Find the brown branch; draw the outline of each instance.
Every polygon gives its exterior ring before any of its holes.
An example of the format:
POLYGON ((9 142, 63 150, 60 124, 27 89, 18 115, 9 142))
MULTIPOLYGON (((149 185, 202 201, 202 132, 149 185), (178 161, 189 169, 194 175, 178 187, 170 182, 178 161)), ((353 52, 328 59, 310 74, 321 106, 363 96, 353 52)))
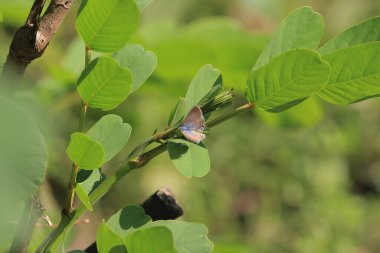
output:
POLYGON ((60 26, 75 0, 51 0, 50 4, 42 17, 40 16, 46 0, 35 0, 27 19, 24 25, 17 30, 13 38, 7 58, 3 69, 2 76, 7 77, 17 75, 22 76, 30 62, 42 56, 50 41, 60 26))

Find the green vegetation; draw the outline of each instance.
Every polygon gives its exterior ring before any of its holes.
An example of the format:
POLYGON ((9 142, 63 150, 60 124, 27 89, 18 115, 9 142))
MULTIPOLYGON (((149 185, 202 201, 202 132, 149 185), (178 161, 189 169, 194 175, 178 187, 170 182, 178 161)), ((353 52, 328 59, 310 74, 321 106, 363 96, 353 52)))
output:
MULTIPOLYGON (((147 21, 136 31, 150 1, 114 0, 106 4, 98 1, 83 1, 77 17, 72 16, 61 34, 72 34, 74 24, 84 43, 76 38, 53 41, 40 61, 33 62, 24 79, 17 83, 2 78, 0 104, 0 168, 3 174, 0 193, 6 207, 1 212, 0 243, 2 251, 9 248, 26 198, 38 191, 56 228, 37 228, 29 247, 30 251, 47 252, 83 248, 96 239, 99 252, 153 253, 158 252, 198 253, 217 252, 371 252, 379 247, 379 158, 377 98, 380 93, 379 17, 374 17, 348 29, 325 43, 321 43, 324 27, 323 17, 310 7, 301 7, 290 13, 271 36, 252 34, 231 20, 215 18, 177 26, 167 22, 147 21), (173 188, 185 211, 184 221, 152 221, 137 204, 153 191, 162 186, 173 188), (196 105, 202 110, 206 123, 206 130, 199 128, 200 115, 189 115, 196 105), (185 135, 183 127, 192 134, 206 134, 206 139, 199 144, 185 135), (90 211, 95 213, 83 233, 79 224, 90 211), (87 244, 77 245, 91 229, 98 232, 91 234, 87 244), (190 123, 184 123, 190 116, 194 117, 190 123), (46 181, 41 184, 47 168, 46 181)), ((2 12, 4 27, 0 31, 0 35, 11 36, 5 28, 17 26, 17 16, 7 7, 2 12)), ((10 44, 5 40, 0 43, 2 50, 10 44)))

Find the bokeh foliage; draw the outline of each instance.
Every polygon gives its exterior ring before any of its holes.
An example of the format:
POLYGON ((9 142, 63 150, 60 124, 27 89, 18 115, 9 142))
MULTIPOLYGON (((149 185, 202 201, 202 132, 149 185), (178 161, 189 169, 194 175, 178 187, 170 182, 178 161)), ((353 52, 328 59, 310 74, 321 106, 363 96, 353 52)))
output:
MULTIPOLYGON (((377 99, 345 107, 328 105, 316 97, 286 111, 275 115, 260 111, 244 115, 214 129, 205 141, 211 156, 211 173, 204 178, 187 180, 175 171, 167 157, 160 157, 145 169, 126 178, 100 204, 95 206, 90 225, 77 228, 83 243, 87 244, 95 238, 95 234, 87 231, 99 224, 102 217, 107 217, 127 204, 137 204, 159 187, 164 186, 172 188, 184 208, 186 220, 199 221, 207 225, 215 245, 216 252, 373 252, 380 248, 380 205, 379 201, 380 179, 380 137, 377 129, 380 122, 377 99)), ((237 104, 243 94, 247 76, 277 23, 291 10, 300 5, 298 1, 214 1, 167 1, 155 0, 145 11, 141 28, 131 42, 140 44, 157 55, 158 65, 152 77, 118 109, 112 111, 133 126, 132 142, 129 148, 150 134, 157 128, 164 128, 171 108, 175 105, 178 96, 184 94, 188 83, 201 66, 210 63, 222 71, 225 85, 235 88, 237 104)), ((76 78, 83 68, 83 46, 76 38, 74 27, 74 9, 41 60, 32 64, 26 75, 30 82, 19 87, 22 93, 35 97, 44 108, 39 122, 49 146, 49 169, 43 190, 52 189, 55 197, 42 195, 48 207, 47 213, 51 214, 53 221, 64 196, 60 196, 68 181, 70 163, 64 155, 70 133, 76 129, 80 100, 75 93, 76 78)), ((325 19, 327 36, 335 35, 339 31, 370 16, 379 14, 380 7, 378 1, 334 1, 303 1, 302 5, 309 4, 321 12, 325 19), (346 16, 366 4, 358 15, 346 16)), ((3 18, 0 30, 0 60, 4 61, 12 33, 25 19, 29 2, 19 1, 0 1, 0 11, 3 18)), ((90 113, 87 127, 104 114, 99 110, 90 113)), ((112 164, 104 172, 114 170, 112 164)), ((74 241, 77 249, 79 243, 74 241)))

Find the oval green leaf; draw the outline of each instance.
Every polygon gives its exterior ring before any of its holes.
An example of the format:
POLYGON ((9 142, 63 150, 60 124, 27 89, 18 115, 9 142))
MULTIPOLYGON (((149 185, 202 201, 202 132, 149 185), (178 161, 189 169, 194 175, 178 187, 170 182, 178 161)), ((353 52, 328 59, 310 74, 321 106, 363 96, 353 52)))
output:
POLYGON ((159 226, 155 226, 157 227, 152 227, 144 229, 140 229, 133 232, 128 235, 125 239, 125 243, 128 252, 135 253, 156 253, 160 252, 165 253, 180 253, 174 247, 173 236, 171 231, 167 227, 159 226))
POLYGON ((76 28, 78 32, 84 40, 87 46, 92 50, 102 52, 114 52, 122 48, 131 36, 136 31, 140 18, 140 13, 136 3, 132 0, 84 0, 76 20, 76 28))
POLYGON ((171 112, 170 115, 168 122, 169 127, 170 126, 173 126, 179 124, 183 119, 187 111, 185 99, 184 98, 180 98, 177 103, 176 105, 171 112))
POLYGON ((247 99, 261 108, 268 111, 277 112, 285 110, 299 103, 324 87, 328 80, 330 72, 330 67, 328 63, 320 58, 319 54, 312 50, 302 49, 297 49, 286 52, 280 56, 274 58, 265 66, 253 72, 250 76, 248 80, 247 99))
POLYGON ((87 133, 92 139, 101 143, 105 151, 105 155, 104 162, 106 162, 113 158, 116 154, 120 152, 125 146, 127 144, 131 134, 132 128, 129 124, 123 122, 122 118, 117 115, 111 114, 104 116, 93 126, 89 129, 87 133))
POLYGON ((83 133, 76 132, 71 135, 71 139, 69 144, 66 150, 67 154, 72 161, 82 169, 86 169, 90 170, 98 168, 103 164, 104 158, 105 153, 103 148, 100 143, 91 139, 90 137, 83 133))
POLYGON ((298 48, 314 49, 319 45, 322 34, 323 36, 324 25, 322 16, 318 13, 313 11, 312 7, 302 7, 295 10, 286 17, 281 23, 268 45, 263 51, 257 60, 252 70, 256 70, 265 65, 274 57, 278 56, 287 51, 298 48))
POLYGON ((205 147, 180 139, 169 140, 168 147, 168 152, 171 160, 178 171, 187 178, 191 178, 193 176, 198 177, 202 177, 206 175, 210 170, 210 163, 208 151, 205 147))
POLYGON ((128 69, 120 67, 118 63, 113 59, 109 57, 99 57, 91 62, 87 68, 83 72, 78 82, 77 90, 82 99, 92 108, 99 108, 105 111, 112 110, 125 100, 130 92, 131 84, 131 73, 128 69))
POLYGON ((221 73, 218 69, 214 69, 212 65, 208 64, 201 68, 194 77, 191 82, 188 89, 185 97, 185 101, 187 108, 185 115, 195 106, 199 104, 199 102, 207 96, 212 89, 214 85, 221 84, 222 82, 221 73))
POLYGON ((162 226, 166 227, 170 229, 173 235, 174 245, 176 250, 181 253, 195 253, 193 252, 202 253, 211 253, 213 249, 213 243, 207 238, 208 232, 207 227, 200 223, 169 220, 168 220, 166 221, 157 221, 146 225, 146 227, 158 226, 162 226))
POLYGON ((81 170, 78 172, 77 179, 77 184, 75 190, 77 194, 77 195, 86 208, 91 211, 93 210, 92 205, 89 198, 89 194, 103 181, 105 180, 105 176, 101 171, 100 169, 95 169, 93 170, 81 170))
POLYGON ((0 212, 0 248, 5 251, 10 247, 18 222, 13 222, 19 220, 26 200, 37 193, 39 187, 44 179, 48 158, 46 145, 40 130, 37 125, 35 120, 31 117, 31 113, 18 104, 2 95, 0 95, 0 171, 1 175, 0 180, 0 197, 2 205, 0 212))
POLYGON ((329 62, 331 66, 331 75, 327 86, 317 93, 321 98, 331 103, 338 104, 347 104, 357 102, 369 98, 380 95, 380 42, 374 42, 365 44, 338 50, 332 52, 322 57, 329 62))
POLYGON ((97 231, 96 239, 97 249, 99 253, 127 253, 126 247, 125 247, 123 239, 115 233, 112 230, 107 224, 103 223, 101 223, 97 231))
POLYGON ((89 198, 88 194, 84 188, 79 184, 78 183, 75 187, 75 191, 78 197, 83 204, 86 208, 87 210, 92 211, 93 211, 93 208, 89 198))
POLYGON ((371 42, 380 41, 380 16, 377 16, 351 27, 339 35, 329 41, 321 47, 318 51, 322 54, 327 54, 335 50, 357 45, 371 42))
POLYGON ((107 225, 110 227, 113 232, 124 238, 129 233, 131 229, 135 229, 140 227, 149 222, 152 219, 147 215, 146 215, 144 210, 141 206, 137 206, 131 205, 133 206, 128 206, 120 210, 115 214, 107 221, 107 225))
POLYGON ((83 188, 87 194, 90 194, 100 183, 106 179, 106 176, 102 173, 100 168, 93 170, 80 170, 77 175, 77 184, 80 184, 83 188))
POLYGON ((125 47, 116 53, 112 56, 119 62, 122 67, 126 67, 131 70, 132 76, 131 93, 139 88, 148 78, 153 72, 157 64, 157 57, 153 52, 149 51, 145 51, 142 46, 133 44, 134 45, 129 45, 125 47))

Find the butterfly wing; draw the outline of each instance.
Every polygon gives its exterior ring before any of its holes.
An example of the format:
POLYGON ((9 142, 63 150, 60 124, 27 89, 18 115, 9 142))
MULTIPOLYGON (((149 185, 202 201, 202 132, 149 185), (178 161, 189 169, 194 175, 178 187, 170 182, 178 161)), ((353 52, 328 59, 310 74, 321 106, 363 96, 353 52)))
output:
POLYGON ((199 106, 195 106, 189 113, 186 117, 183 122, 183 127, 186 129, 198 130, 203 131, 205 127, 205 120, 203 116, 203 114, 199 106))
POLYGON ((181 130, 182 134, 184 135, 187 140, 192 142, 198 144, 203 140, 206 138, 205 134, 193 131, 181 130))
POLYGON ((204 139, 205 139, 205 133, 204 135, 201 131, 205 130, 205 120, 203 116, 202 112, 199 106, 195 106, 189 113, 184 120, 180 130, 187 140, 197 144, 204 139))

